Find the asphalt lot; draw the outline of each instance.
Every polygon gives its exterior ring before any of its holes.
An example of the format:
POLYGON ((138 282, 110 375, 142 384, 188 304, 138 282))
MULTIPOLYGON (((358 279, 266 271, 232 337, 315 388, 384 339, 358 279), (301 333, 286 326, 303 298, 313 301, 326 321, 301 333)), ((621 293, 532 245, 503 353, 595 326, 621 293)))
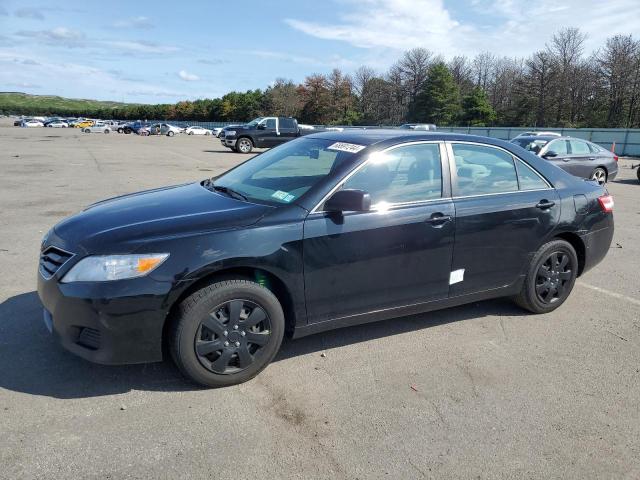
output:
POLYGON ((532 317, 505 300, 488 301, 444 311, 345 329, 285 342, 275 362, 251 382, 227 389, 201 390, 185 382, 170 362, 116 368, 94 365, 69 354, 53 343, 41 320, 41 308, 35 291, 39 245, 42 235, 55 223, 94 201, 136 190, 206 178, 249 157, 230 153, 211 137, 141 137, 129 135, 82 134, 76 130, 14 128, 0 122, 0 438, 0 478, 288 478, 640 478, 640 188, 629 160, 620 160, 621 174, 609 187, 615 199, 616 233, 610 253, 604 262, 581 278, 566 304, 553 314, 532 317))

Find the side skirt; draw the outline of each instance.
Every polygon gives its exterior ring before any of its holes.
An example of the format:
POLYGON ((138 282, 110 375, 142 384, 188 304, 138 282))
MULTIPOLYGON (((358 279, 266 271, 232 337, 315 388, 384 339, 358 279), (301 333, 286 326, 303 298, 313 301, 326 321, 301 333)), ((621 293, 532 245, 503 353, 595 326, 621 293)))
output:
POLYGON ((475 302, 514 295, 520 291, 524 278, 524 274, 512 285, 484 291, 450 298, 379 310, 337 318, 317 323, 296 327, 291 338, 298 338, 330 330, 395 318, 414 315, 457 306, 475 302))

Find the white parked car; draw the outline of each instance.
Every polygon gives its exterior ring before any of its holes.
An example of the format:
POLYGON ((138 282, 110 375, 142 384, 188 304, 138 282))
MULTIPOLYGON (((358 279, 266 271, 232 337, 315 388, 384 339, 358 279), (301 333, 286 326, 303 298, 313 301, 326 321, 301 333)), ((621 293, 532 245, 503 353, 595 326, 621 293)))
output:
POLYGON ((112 130, 111 126, 106 124, 103 122, 97 122, 92 126, 88 126, 81 129, 85 133, 103 133, 107 134, 111 132, 112 130))
POLYGON ((44 127, 44 123, 38 120, 30 119, 32 120, 27 120, 22 122, 21 126, 24 127, 28 128, 37 127, 44 127))
POLYGON ((525 132, 521 133, 515 137, 514 138, 526 137, 535 136, 555 136, 560 137, 561 135, 560 133, 548 131, 527 131, 529 132, 525 132))
POLYGON ((61 121, 54 121, 47 124, 47 127, 52 128, 67 128, 69 127, 68 123, 61 121))
POLYGON ((212 135, 213 131, 200 126, 192 126, 187 128, 186 127, 185 133, 188 135, 212 135))

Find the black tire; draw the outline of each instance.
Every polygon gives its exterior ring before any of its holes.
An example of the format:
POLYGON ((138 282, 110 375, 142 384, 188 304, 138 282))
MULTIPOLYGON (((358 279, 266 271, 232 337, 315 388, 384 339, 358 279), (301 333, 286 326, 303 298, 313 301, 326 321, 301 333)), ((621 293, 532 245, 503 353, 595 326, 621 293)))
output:
POLYGON ((172 137, 174 136, 174 132, 170 130, 167 132, 167 136, 172 137))
POLYGON ((124 129, 122 128, 118 128, 117 131, 117 133, 121 134, 124 133, 124 129))
POLYGON ((125 128, 124 131, 125 134, 130 134, 132 133, 132 129, 128 128, 125 128))
POLYGON ((110 133, 110 129, 105 129, 103 133, 105 134, 109 134, 110 133))
POLYGON ((91 133, 91 130, 88 128, 86 128, 82 131, 84 131, 84 133, 91 133))
POLYGON ((195 134, 191 131, 187 133, 189 134, 187 135, 193 135, 195 134))
POLYGON ((276 296, 268 289, 252 281, 237 279, 213 283, 193 293, 180 304, 169 333, 169 347, 173 360, 182 373, 195 383, 209 387, 223 387, 245 382, 256 376, 273 360, 279 349, 284 335, 285 325, 283 310, 276 296), (240 358, 248 352, 251 361, 243 366, 240 358), (258 324, 250 326, 251 319, 264 318, 258 324), (203 356, 195 351, 202 346, 207 353, 203 356), (233 321, 232 303, 237 314, 233 321), (265 344, 253 343, 254 339, 265 344))
POLYGON ((606 184, 608 175, 605 169, 601 167, 598 167, 594 169, 594 170, 591 174, 590 179, 593 180, 598 181, 599 184, 602 185, 606 184))
POLYGON ((637 169, 637 178, 640 183, 640 165, 637 169))
POLYGON ((577 276, 578 266, 578 260, 576 252, 572 245, 564 240, 557 239, 544 244, 533 257, 520 293, 514 299, 519 306, 534 313, 548 313, 558 308, 567 299, 573 288, 577 276))
POLYGON ((251 152, 254 146, 252 140, 248 137, 241 137, 237 140, 235 148, 235 152, 247 154, 251 152))

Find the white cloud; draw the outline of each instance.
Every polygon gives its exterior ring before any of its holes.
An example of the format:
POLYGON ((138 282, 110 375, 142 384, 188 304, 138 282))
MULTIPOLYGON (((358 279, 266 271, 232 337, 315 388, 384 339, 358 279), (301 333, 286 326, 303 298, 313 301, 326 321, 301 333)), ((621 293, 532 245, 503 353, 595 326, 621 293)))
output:
POLYGON ((236 54, 249 55, 268 60, 276 60, 284 62, 325 67, 338 67, 347 68, 354 67, 356 64, 350 60, 342 57, 339 55, 331 55, 324 59, 309 56, 292 54, 280 51, 260 50, 237 50, 230 52, 236 54))
POLYGON ((526 55, 544 46, 554 32, 564 27, 571 26, 579 27, 588 37, 587 48, 592 49, 603 44, 606 38, 613 35, 637 32, 637 20, 640 16, 640 2, 636 0, 609 0, 605 2, 598 0, 539 0, 533 4, 526 0, 472 0, 464 15, 457 16, 440 0, 338 0, 341 4, 339 11, 348 12, 339 16, 335 22, 325 23, 299 19, 285 19, 289 26, 308 35, 322 39, 346 42, 354 46, 369 49, 401 51, 416 47, 424 47, 448 57, 457 54, 472 55, 486 49, 500 55, 526 55))
POLYGON ((134 17, 118 20, 111 25, 116 28, 123 29, 146 29, 155 28, 150 18, 143 16, 134 17))
POLYGON ((70 29, 66 27, 57 27, 49 30, 29 30, 16 32, 16 35, 23 37, 35 38, 52 45, 63 45, 69 47, 77 47, 82 46, 85 41, 85 37, 83 33, 79 31, 70 29))
POLYGON ((197 81, 201 78, 200 77, 194 74, 189 73, 184 70, 179 70, 178 75, 182 80, 187 81, 197 81))
POLYGON ((101 42, 103 44, 125 52, 136 54, 165 54, 177 52, 181 49, 175 46, 165 45, 148 41, 139 41, 117 40, 115 41, 109 40, 101 42))

